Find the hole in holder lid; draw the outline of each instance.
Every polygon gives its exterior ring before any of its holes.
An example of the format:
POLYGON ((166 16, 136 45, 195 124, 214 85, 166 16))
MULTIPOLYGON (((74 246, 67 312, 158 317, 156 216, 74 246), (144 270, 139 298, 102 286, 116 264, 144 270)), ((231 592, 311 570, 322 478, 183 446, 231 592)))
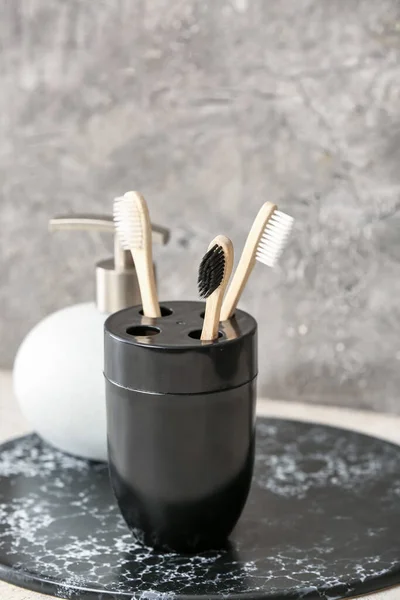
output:
MULTIPOLYGON (((193 339, 200 340, 201 338, 202 330, 200 329, 198 330, 194 330, 190 332, 189 332, 188 336, 192 338, 193 339)), ((218 338, 219 340, 222 336, 223 338, 223 334, 220 330, 218 333, 218 338)))
POLYGON ((129 327, 126 329, 126 333, 133 336, 143 337, 147 337, 154 336, 161 332, 159 328, 145 325, 138 325, 136 326, 129 327))
MULTIPOLYGON (((164 306, 160 306, 161 317, 165 317, 169 316, 173 314, 173 310, 169 308, 164 306)), ((140 311, 139 309, 139 314, 143 316, 144 314, 143 309, 141 309, 140 311)))

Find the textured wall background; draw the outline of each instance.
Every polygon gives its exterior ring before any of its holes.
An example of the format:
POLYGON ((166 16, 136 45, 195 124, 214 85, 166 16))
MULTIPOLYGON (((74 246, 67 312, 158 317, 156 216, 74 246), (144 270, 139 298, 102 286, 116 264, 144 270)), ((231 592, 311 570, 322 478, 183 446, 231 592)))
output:
POLYGON ((48 313, 71 303, 91 299, 94 289, 93 262, 111 253, 111 240, 83 233, 47 233, 47 220, 55 213, 70 211, 110 212, 113 197, 135 187, 146 195, 154 221, 170 226, 174 232, 169 247, 155 250, 159 265, 161 298, 196 297, 196 265, 213 235, 222 232, 232 236, 239 254, 249 226, 261 202, 272 198, 296 218, 296 228, 279 268, 273 272, 259 264, 241 305, 255 314, 260 322, 260 390, 270 396, 343 404, 400 412, 400 227, 400 6, 397 0, 306 0, 273 2, 265 0, 136 0, 85 2, 78 0, 0 0, 0 178, 1 184, 0 215, 0 365, 11 366, 16 347, 32 325, 48 313))

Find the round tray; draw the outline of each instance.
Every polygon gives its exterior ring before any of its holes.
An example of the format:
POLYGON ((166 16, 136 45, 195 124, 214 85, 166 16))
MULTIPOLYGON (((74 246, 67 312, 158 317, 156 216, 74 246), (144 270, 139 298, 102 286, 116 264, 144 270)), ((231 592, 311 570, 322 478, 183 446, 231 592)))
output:
POLYGON ((255 477, 248 502, 228 548, 191 556, 158 553, 135 542, 118 512, 108 481, 107 466, 71 457, 55 450, 32 434, 0 446, 0 577, 14 584, 63 598, 104 600, 141 599, 153 600, 214 598, 257 599, 339 599, 384 588, 400 582, 400 448, 371 437, 329 427, 275 419, 259 419, 255 477))

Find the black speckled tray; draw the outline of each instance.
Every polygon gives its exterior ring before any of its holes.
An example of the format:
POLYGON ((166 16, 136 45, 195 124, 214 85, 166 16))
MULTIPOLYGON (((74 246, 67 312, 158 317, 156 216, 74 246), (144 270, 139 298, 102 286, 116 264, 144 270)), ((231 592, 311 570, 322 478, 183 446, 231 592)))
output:
POLYGON ((33 435, 9 442, 0 447, 0 577, 14 584, 64 598, 105 600, 140 599, 153 600, 230 598, 244 599, 339 599, 380 589, 400 582, 400 448, 367 436, 328 427, 274 419, 259 419, 255 480, 245 511, 232 537, 230 550, 209 552, 192 557, 159 554, 135 543, 118 512, 109 486, 106 466, 70 457, 52 449, 33 435))

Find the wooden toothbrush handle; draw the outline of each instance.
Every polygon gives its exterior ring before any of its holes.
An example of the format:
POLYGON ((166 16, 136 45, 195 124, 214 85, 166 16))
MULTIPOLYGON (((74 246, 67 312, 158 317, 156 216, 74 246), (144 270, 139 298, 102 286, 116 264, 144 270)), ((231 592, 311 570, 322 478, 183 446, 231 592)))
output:
POLYGON ((233 245, 230 239, 225 236, 221 235, 215 238, 210 244, 209 249, 218 244, 223 247, 225 258, 224 276, 220 285, 210 296, 206 302, 206 308, 201 336, 201 341, 213 341, 218 338, 219 325, 220 319, 221 307, 224 294, 227 285, 232 271, 234 254, 233 245))
POLYGON ((266 202, 261 208, 255 219, 247 238, 242 254, 230 285, 227 291, 221 310, 221 321, 229 320, 234 314, 240 298, 246 285, 250 275, 255 265, 256 259, 257 248, 268 221, 278 206, 270 202, 266 202))
POLYGON ((252 255, 251 251, 248 252, 244 251, 235 272, 228 290, 225 296, 221 311, 221 321, 225 321, 231 318, 234 314, 236 310, 238 302, 241 296, 256 262, 255 256, 252 255))
POLYGON ((220 316, 220 312, 222 303, 223 293, 222 294, 219 287, 209 298, 206 303, 206 307, 203 327, 201 335, 201 341, 211 341, 218 338, 220 316))
POLYGON ((134 250, 132 254, 134 261, 138 279, 142 301, 143 313, 145 317, 156 318, 161 316, 155 279, 152 248, 152 234, 150 217, 147 203, 142 194, 135 191, 126 192, 124 196, 131 196, 140 216, 142 236, 142 248, 134 250))
POLYGON ((156 318, 161 316, 160 308, 158 300, 152 256, 150 256, 151 261, 143 253, 139 256, 136 256, 135 264, 142 301, 143 311, 144 316, 149 317, 156 318))

